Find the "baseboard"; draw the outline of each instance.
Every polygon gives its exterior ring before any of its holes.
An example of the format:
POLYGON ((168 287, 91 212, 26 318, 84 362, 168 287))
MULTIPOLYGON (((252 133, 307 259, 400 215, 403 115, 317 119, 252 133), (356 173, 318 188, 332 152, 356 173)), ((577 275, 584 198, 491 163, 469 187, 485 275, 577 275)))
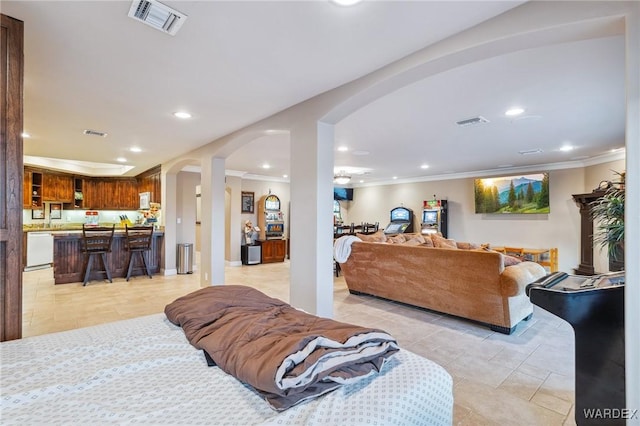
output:
POLYGON ((42 264, 44 265, 39 265, 26 267, 24 268, 24 272, 28 272, 38 270, 44 269, 51 268, 51 264, 42 264))
POLYGON ((161 269, 160 272, 160 274, 166 276, 177 275, 177 269, 161 269))
POLYGON ((233 267, 242 266, 242 261, 227 261, 227 266, 233 267))

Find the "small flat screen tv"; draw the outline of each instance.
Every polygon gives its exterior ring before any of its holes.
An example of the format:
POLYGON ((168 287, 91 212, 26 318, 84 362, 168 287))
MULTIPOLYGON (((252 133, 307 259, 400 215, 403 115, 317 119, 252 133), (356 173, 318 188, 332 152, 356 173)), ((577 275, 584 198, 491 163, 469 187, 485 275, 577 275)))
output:
POLYGON ((334 200, 343 201, 349 201, 353 200, 353 189, 351 188, 344 188, 334 187, 334 200))
POLYGON ((550 214, 549 193, 549 173, 539 173, 537 174, 517 175, 478 179, 474 180, 475 213, 504 214, 550 214))

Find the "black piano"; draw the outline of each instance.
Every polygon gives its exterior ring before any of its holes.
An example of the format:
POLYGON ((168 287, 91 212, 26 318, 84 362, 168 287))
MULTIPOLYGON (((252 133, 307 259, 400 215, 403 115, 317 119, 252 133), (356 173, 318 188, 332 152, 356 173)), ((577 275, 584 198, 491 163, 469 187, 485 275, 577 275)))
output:
POLYGON ((573 328, 575 336, 575 420, 578 425, 624 425, 629 413, 625 408, 625 352, 624 329, 624 271, 606 274, 590 276, 574 276, 561 272, 556 272, 527 285, 526 292, 532 303, 567 321, 573 328))

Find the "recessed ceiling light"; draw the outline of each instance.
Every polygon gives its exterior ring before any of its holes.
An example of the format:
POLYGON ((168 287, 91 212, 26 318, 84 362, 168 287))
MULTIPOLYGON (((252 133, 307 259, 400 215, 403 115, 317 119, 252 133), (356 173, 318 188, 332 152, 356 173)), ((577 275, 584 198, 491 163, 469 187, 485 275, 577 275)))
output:
POLYGON ((560 151, 567 152, 571 151, 575 148, 573 146, 569 145, 565 145, 560 148, 560 151))
POLYGON ((336 149, 341 152, 345 152, 348 151, 348 147, 346 146, 340 146, 336 149))
POLYGON ((182 111, 178 111, 173 113, 174 116, 181 119, 187 119, 192 117, 190 113, 182 111))
POLYGON ((283 177, 284 178, 288 178, 288 175, 287 174, 283 174, 282 178, 283 177))
POLYGON ((24 138, 29 138, 32 136, 28 133, 24 132, 20 135, 24 138))
POLYGON ((392 179, 394 179, 394 180, 399 178, 397 176, 393 176, 392 179))
POLYGON ((525 110, 522 108, 518 107, 514 107, 506 111, 505 114, 507 116, 516 116, 521 114, 524 113, 525 110))
POLYGON ((359 183, 364 183, 364 180, 360 180, 359 183))
POLYGON ((262 168, 265 169, 269 169, 272 167, 268 164, 266 163, 262 165, 262 168))
POLYGON ((120 157, 116 159, 118 160, 116 161, 121 162, 126 162, 127 160, 126 158, 120 157))
POLYGON ((419 167, 422 169, 428 169, 429 167, 429 165, 425 164, 423 164, 419 167))
POLYGON ((331 2, 337 5, 342 6, 352 6, 357 4, 361 2, 363 0, 331 0, 331 2))
POLYGON ((142 152, 142 149, 138 147, 132 147, 131 146, 130 151, 133 152, 137 153, 142 152))

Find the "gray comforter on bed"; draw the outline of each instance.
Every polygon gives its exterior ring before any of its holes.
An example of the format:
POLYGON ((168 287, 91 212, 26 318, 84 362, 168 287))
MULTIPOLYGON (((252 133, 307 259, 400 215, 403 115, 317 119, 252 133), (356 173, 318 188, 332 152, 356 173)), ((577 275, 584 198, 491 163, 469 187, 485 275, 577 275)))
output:
POLYGON ((315 316, 301 311, 280 300, 269 297, 254 288, 236 285, 224 285, 203 288, 180 298, 165 307, 165 313, 171 322, 182 327, 189 342, 194 346, 205 351, 221 369, 254 388, 277 411, 285 410, 304 400, 324 394, 343 384, 352 383, 377 373, 389 357, 399 350, 396 340, 382 330, 362 327, 315 316))

